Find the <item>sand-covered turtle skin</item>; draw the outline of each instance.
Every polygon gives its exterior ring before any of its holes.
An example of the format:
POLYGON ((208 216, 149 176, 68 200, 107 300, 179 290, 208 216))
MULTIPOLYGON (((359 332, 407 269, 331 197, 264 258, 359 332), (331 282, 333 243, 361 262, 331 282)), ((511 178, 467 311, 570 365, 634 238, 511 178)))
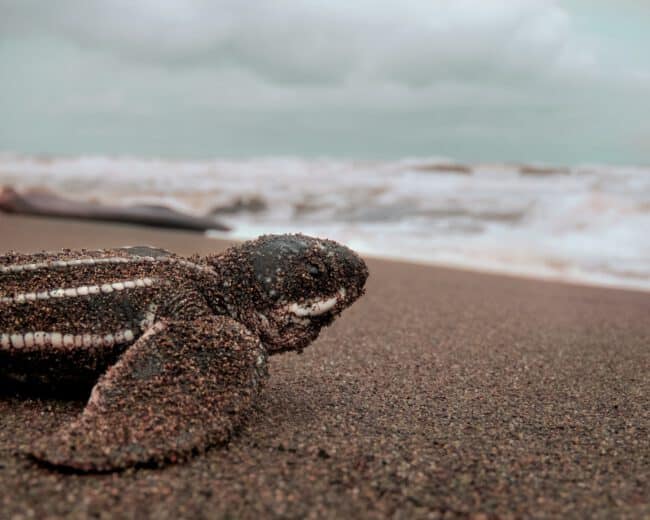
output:
POLYGON ((215 255, 185 258, 150 246, 29 254, 9 253, 0 257, 0 378, 17 380, 47 390, 57 386, 80 390, 94 384, 89 402, 79 418, 48 437, 38 440, 29 451, 36 459, 56 467, 82 471, 109 471, 135 465, 156 464, 178 460, 225 440, 247 415, 266 376, 267 355, 305 348, 338 314, 362 295, 368 274, 365 263, 356 253, 336 242, 299 235, 266 235, 215 255))

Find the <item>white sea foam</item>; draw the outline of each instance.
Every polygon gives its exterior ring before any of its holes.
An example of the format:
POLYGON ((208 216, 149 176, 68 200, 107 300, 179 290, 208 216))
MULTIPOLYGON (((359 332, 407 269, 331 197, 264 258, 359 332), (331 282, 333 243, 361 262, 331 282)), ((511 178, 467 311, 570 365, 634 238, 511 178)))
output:
POLYGON ((409 159, 389 162, 363 161, 305 160, 287 158, 199 161, 175 161, 122 158, 86 157, 49 159, 0 154, 0 183, 22 188, 45 187, 68 196, 120 204, 146 203, 165 204, 195 214, 203 214, 217 207, 246 207, 246 201, 257 200, 257 212, 247 210, 221 214, 217 218, 234 227, 234 232, 225 236, 243 239, 270 232, 301 232, 338 239, 363 253, 532 276, 650 290, 650 167, 581 166, 568 169, 551 169, 495 164, 481 164, 465 167, 439 159, 409 159))

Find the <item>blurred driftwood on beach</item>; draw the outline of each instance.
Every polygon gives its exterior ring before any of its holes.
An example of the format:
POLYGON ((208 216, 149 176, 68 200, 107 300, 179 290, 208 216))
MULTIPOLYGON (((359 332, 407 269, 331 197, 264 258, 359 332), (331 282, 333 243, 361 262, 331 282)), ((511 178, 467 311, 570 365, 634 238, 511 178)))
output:
POLYGON ((74 200, 63 197, 44 189, 32 189, 20 193, 11 187, 0 187, 0 211, 8 213, 43 216, 62 218, 71 218, 128 223, 157 227, 198 231, 214 230, 229 231, 229 227, 210 217, 200 217, 186 214, 164 206, 154 205, 138 205, 126 206, 104 205, 98 202, 74 200))

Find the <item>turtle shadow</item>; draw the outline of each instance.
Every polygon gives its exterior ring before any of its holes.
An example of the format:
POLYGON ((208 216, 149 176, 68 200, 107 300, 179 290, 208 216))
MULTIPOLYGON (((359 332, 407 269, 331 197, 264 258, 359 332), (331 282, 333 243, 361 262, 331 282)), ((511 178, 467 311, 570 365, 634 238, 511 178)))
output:
POLYGON ((77 401, 84 402, 88 400, 95 381, 84 381, 48 383, 36 380, 25 380, 23 381, 0 375, 0 399, 17 398, 46 400, 49 401, 77 401))

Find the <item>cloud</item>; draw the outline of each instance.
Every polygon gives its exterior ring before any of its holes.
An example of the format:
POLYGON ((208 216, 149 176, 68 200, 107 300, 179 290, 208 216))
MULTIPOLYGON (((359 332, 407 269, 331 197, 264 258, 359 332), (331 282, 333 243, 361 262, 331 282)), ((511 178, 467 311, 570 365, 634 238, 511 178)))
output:
POLYGON ((119 0, 106 1, 62 0, 47 3, 24 0, 3 2, 4 22, 3 32, 48 34, 84 47, 115 54, 125 60, 153 63, 172 68, 206 67, 210 68, 241 67, 273 83, 337 84, 361 77, 421 86, 448 79, 524 78, 547 74, 560 74, 593 66, 595 57, 572 38, 568 14, 554 2, 547 0, 414 0, 403 2, 354 1, 278 0, 271 3, 242 0, 189 1, 119 0))
MULTIPOLYGON (((0 112, 0 149, 157 153, 219 153, 319 153, 371 155, 441 154, 494 159, 598 160, 609 157, 623 158, 648 156, 640 144, 650 133, 650 122, 639 121, 638 113, 647 106, 650 71, 599 47, 597 31, 586 35, 577 28, 575 13, 553 0, 410 0, 399 2, 372 0, 276 0, 269 2, 242 0, 56 0, 0 0, 0 112)), ((582 13, 595 19, 586 3, 582 13)))

